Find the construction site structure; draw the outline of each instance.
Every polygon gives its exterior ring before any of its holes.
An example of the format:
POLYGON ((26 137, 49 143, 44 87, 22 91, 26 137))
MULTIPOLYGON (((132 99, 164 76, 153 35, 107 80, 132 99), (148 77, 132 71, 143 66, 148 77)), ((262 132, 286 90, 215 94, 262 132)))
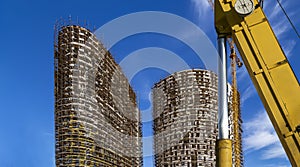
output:
POLYGON ((230 130, 232 131, 230 138, 233 142, 232 144, 233 152, 233 166, 240 167, 244 166, 243 161, 242 137, 242 132, 243 132, 241 127, 242 121, 243 123, 241 116, 240 99, 240 95, 238 91, 237 80, 237 67, 241 67, 243 64, 237 56, 236 53, 233 41, 230 41, 230 47, 231 55, 230 53, 231 67, 231 71, 232 87, 228 89, 230 93, 229 97, 231 98, 231 104, 229 105, 230 109, 229 108, 230 114, 229 112, 232 121, 231 125, 232 125, 230 130))
POLYGON ((242 125, 243 122, 241 116, 240 99, 240 95, 233 85, 228 84, 228 90, 229 114, 229 139, 231 139, 232 143, 232 166, 235 167, 243 167, 244 165, 244 160, 242 142, 242 132, 243 134, 242 125))
MULTIPOLYGON (((206 167, 210 166, 212 167, 216 166, 216 157, 215 153, 216 145, 216 141, 218 137, 218 95, 218 79, 216 74, 208 70, 194 69, 177 72, 156 83, 153 89, 153 98, 154 140, 155 166, 159 167, 162 166, 170 167, 176 166, 197 167, 201 166, 206 167)), ((230 129, 229 134, 233 137, 233 112, 229 112, 229 123, 230 129)), ((233 95, 230 88, 227 95, 233 95)), ((241 157, 240 156, 234 156, 234 158, 241 157)), ((227 98, 230 100, 233 98, 227 98)))
POLYGON ((105 48, 92 32, 86 28, 77 25, 61 24, 56 24, 55 31, 55 44, 54 48, 55 70, 55 148, 56 167, 72 167, 99 166, 104 167, 119 166, 123 167, 142 166, 142 150, 140 113, 137 107, 136 100, 136 96, 129 84, 121 69, 114 60, 110 52, 105 49, 105 48))

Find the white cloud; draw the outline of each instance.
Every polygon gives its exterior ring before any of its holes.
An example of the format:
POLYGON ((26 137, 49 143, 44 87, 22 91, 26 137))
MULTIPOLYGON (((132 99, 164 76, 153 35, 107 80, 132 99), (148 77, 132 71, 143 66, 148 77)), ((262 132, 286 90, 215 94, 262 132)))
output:
MULTIPOLYGON (((267 3, 263 6, 268 6, 264 10, 271 25, 274 32, 279 40, 283 40, 283 35, 290 31, 292 27, 290 25, 288 22, 288 21, 278 3, 273 2, 265 1, 267 3)), ((285 1, 284 1, 280 3, 285 7, 289 4, 284 5, 285 1)))
POLYGON ((275 23, 273 27, 274 32, 279 40, 280 39, 281 39, 284 34, 290 29, 290 25, 288 24, 287 23, 286 19, 282 18, 283 17, 278 16, 275 23))
POLYGON ((291 54, 293 50, 296 45, 296 41, 294 40, 288 40, 282 45, 282 49, 284 50, 286 56, 289 58, 293 55, 291 54))
POLYGON ((269 19, 276 19, 276 16, 277 18, 280 11, 280 8, 278 3, 275 4, 277 5, 273 5, 275 6, 268 8, 270 9, 268 13, 271 13, 269 15, 269 19))
POLYGON ((264 166, 267 167, 290 167, 292 166, 284 165, 275 164, 271 164, 269 165, 264 166))
POLYGON ((279 142, 276 143, 271 147, 265 150, 262 156, 262 159, 266 159, 279 158, 286 158, 286 155, 283 148, 279 142))
POLYGON ((191 0, 191 1, 194 6, 200 17, 205 15, 207 12, 207 11, 212 10, 212 9, 208 1, 209 0, 191 0))
POLYGON ((243 138, 245 151, 253 151, 262 150, 262 154, 261 159, 268 160, 266 159, 279 158, 286 158, 286 155, 283 149, 276 133, 265 111, 260 111, 253 119, 245 123, 244 122, 244 127, 245 137, 243 138))
POLYGON ((237 70, 237 74, 238 80, 243 81, 244 81, 245 77, 248 75, 249 75, 247 70, 245 66, 242 67, 238 69, 237 70))
POLYGON ((258 150, 262 148, 266 147, 277 142, 279 140, 278 139, 275 132, 274 131, 270 121, 265 112, 259 112, 259 114, 257 115, 251 120, 245 123, 244 124, 245 136, 244 140, 245 144, 245 150, 258 150))
POLYGON ((252 81, 247 88, 241 93, 241 104, 244 104, 244 102, 254 95, 255 95, 256 91, 256 90, 253 84, 252 85, 252 81))
POLYGON ((249 149, 259 150, 260 149, 270 145, 276 142, 277 141, 276 136, 277 135, 269 131, 259 130, 261 131, 256 131, 254 134, 249 136, 244 139, 245 143, 245 148, 246 150, 249 149))

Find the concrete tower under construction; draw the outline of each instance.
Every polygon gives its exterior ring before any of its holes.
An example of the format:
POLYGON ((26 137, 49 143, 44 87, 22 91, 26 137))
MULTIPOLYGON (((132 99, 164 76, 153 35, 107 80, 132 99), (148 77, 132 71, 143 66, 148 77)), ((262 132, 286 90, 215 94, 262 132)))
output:
POLYGON ((154 86, 153 93, 153 98, 154 136, 154 141, 155 163, 156 167, 163 166, 185 166, 189 167, 208 166, 215 166, 216 160, 215 151, 215 147, 217 136, 217 113, 218 109, 217 102, 217 76, 212 72, 204 70, 186 70, 173 74, 162 80, 154 86))
MULTIPOLYGON (((207 70, 194 69, 192 70, 187 70, 175 73, 167 77, 156 84, 153 89, 153 107, 154 129, 154 142, 155 166, 160 167, 162 166, 167 167, 200 167, 212 167, 216 166, 216 157, 215 152, 216 142, 218 135, 218 130, 217 126, 218 122, 218 80, 216 74, 207 70)), ((233 121, 229 120, 230 130, 230 136, 233 140, 232 132, 233 130, 232 122, 233 121)), ((230 114, 229 116, 230 120, 232 117, 230 114)))
POLYGON ((95 166, 100 167, 121 166, 123 167, 142 166, 142 153, 140 113, 137 107, 135 94, 121 70, 114 60, 112 56, 97 39, 96 36, 87 29, 76 25, 58 25, 56 26, 55 49, 55 138, 56 166, 63 167, 95 166))

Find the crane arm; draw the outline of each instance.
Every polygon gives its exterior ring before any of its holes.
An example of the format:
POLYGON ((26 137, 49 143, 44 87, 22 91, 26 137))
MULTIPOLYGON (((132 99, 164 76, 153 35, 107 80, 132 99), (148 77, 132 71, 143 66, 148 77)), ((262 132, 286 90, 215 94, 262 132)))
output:
POLYGON ((299 134, 300 122, 300 90, 299 83, 277 39, 266 17, 257 0, 251 0, 254 4, 254 11, 247 15, 238 14, 234 8, 234 6, 237 0, 215 0, 215 25, 219 38, 231 36, 232 37, 238 49, 254 85, 262 101, 270 119, 289 159, 292 165, 293 166, 300 167, 300 138, 299 134))

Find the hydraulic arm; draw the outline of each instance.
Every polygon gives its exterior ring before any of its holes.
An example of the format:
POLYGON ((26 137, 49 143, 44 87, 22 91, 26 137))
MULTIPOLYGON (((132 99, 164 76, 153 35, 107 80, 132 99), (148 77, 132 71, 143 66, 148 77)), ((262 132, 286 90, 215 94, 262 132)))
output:
MULTIPOLYGON (((287 59, 280 46, 268 21, 257 0, 215 0, 215 26, 219 38, 231 37, 234 41, 244 62, 245 65, 255 87, 262 101, 270 119, 284 148, 284 149, 293 167, 300 167, 300 138, 299 134, 300 130, 300 90, 299 83, 293 72, 287 59)), ((224 158, 217 157, 219 160, 224 158)), ((219 162, 223 167, 222 162, 219 162)))

